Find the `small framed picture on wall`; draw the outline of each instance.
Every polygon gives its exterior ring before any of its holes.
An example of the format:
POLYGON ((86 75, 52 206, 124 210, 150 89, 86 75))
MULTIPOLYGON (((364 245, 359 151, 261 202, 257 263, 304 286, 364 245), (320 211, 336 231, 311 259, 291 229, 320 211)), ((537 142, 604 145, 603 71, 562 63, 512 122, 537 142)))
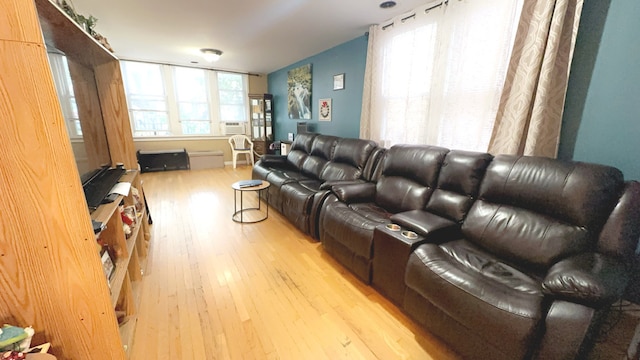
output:
POLYGON ((345 74, 344 73, 340 74, 334 75, 333 80, 333 90, 340 90, 344 89, 345 85, 344 80, 345 82, 345 74))
POLYGON ((329 98, 325 99, 320 99, 319 102, 319 121, 331 121, 331 100, 332 99, 329 98))

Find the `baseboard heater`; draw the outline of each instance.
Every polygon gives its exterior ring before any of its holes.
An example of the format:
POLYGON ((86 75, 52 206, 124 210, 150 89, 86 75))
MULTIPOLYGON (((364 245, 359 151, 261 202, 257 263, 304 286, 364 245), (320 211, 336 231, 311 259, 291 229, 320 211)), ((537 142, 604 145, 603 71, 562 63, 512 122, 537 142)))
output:
POLYGON ((158 151, 138 150, 136 153, 141 172, 163 171, 172 170, 186 170, 190 169, 190 163, 189 156, 186 149, 176 149, 174 150, 162 150, 158 151))

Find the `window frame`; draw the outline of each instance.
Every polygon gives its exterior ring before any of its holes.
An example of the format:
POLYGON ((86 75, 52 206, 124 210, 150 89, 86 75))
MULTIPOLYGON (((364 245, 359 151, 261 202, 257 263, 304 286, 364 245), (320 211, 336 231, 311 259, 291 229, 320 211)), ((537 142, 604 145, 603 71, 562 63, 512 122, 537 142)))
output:
MULTIPOLYGON (((243 108, 242 112, 243 116, 242 120, 235 120, 232 122, 239 122, 243 123, 248 122, 249 115, 248 98, 248 78, 249 74, 194 67, 163 64, 150 63, 161 67, 162 82, 165 88, 169 125, 169 135, 156 135, 144 136, 136 135, 135 122, 134 124, 131 106, 129 106, 132 133, 135 141, 143 141, 199 139, 226 137, 223 131, 224 121, 221 120, 220 103, 220 90, 218 87, 218 73, 226 73, 242 75, 243 108), (179 107, 181 102, 189 103, 191 101, 180 101, 177 93, 178 89, 177 83, 176 68, 198 69, 204 72, 205 76, 205 85, 207 88, 207 94, 206 98, 208 107, 210 133, 206 134, 183 134, 182 121, 193 121, 180 119, 179 107)), ((129 91, 125 81, 125 93, 128 105, 131 101, 129 91)), ((121 67, 123 79, 127 77, 126 70, 126 65, 121 67)), ((122 60, 122 62, 127 62, 142 63, 133 60, 122 60)), ((195 121, 208 121, 206 120, 192 120, 195 121)))

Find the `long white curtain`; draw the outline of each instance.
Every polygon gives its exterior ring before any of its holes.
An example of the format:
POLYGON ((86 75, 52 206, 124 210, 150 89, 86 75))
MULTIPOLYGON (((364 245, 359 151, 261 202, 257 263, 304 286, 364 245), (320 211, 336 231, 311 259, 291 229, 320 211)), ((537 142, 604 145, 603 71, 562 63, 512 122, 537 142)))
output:
POLYGON ((400 143, 439 145, 454 149, 487 151, 504 82, 523 0, 449 0, 429 3, 391 21, 370 27, 361 122, 360 137, 374 140, 386 147, 400 143))

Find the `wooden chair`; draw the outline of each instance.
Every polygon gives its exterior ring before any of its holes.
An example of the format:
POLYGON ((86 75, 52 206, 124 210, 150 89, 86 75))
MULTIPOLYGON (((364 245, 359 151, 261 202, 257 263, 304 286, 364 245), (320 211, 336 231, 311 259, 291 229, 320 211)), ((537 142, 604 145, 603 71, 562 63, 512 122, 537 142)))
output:
POLYGON ((244 153, 248 164, 250 160, 253 167, 254 162, 253 151, 253 143, 249 137, 245 135, 234 135, 229 138, 229 143, 231 147, 232 152, 232 156, 233 168, 236 169, 236 163, 237 155, 244 153))

